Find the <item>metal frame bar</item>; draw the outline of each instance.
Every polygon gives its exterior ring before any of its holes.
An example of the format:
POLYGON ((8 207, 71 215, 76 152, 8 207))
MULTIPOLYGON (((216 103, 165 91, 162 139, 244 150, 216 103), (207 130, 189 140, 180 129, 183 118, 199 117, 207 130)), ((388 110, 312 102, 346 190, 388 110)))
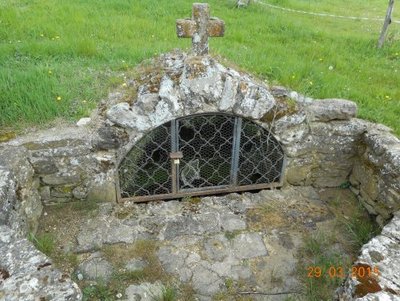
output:
MULTIPOLYGON (((174 160, 170 155, 171 165, 171 170, 172 190, 172 194, 176 194, 179 190, 179 164, 174 164, 174 160)), ((174 153, 178 151, 178 143, 177 120, 175 119, 176 120, 171 120, 171 124, 170 129, 171 127, 171 134, 170 132, 171 138, 171 152, 170 154, 174 153)))
POLYGON ((241 132, 242 123, 242 119, 239 117, 235 117, 234 127, 233 132, 233 140, 232 151, 231 172, 231 186, 236 186, 237 184, 238 168, 239 163, 241 132))
POLYGON ((211 187, 209 190, 204 189, 201 191, 179 192, 176 194, 165 194, 146 196, 142 196, 126 198, 122 198, 120 202, 131 201, 136 203, 160 200, 179 199, 188 196, 203 196, 219 194, 247 191, 264 189, 273 188, 277 188, 282 186, 281 183, 275 182, 274 183, 264 184, 244 185, 246 186, 228 187, 219 189, 215 189, 215 187, 211 187))

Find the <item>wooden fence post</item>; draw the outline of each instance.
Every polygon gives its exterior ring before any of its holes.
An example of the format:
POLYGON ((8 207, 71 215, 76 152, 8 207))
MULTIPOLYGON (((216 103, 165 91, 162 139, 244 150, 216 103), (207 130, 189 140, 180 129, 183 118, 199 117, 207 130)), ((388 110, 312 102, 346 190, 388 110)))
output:
POLYGON ((389 3, 384 22, 383 26, 378 42, 378 48, 380 48, 383 46, 386 36, 387 31, 389 26, 391 22, 391 18, 393 10, 394 4, 394 0, 389 0, 389 3))

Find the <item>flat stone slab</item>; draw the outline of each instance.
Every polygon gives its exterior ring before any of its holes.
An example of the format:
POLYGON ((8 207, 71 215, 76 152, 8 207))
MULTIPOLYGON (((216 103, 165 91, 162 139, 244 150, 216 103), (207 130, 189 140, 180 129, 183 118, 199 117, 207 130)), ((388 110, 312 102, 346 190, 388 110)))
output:
POLYGON ((240 259, 247 259, 262 256, 269 255, 265 246, 261 235, 257 233, 243 233, 234 238, 233 243, 233 248, 234 256, 240 259))
POLYGON ((307 109, 308 109, 311 114, 310 118, 312 122, 313 121, 320 121, 343 120, 348 120, 356 116, 357 110, 357 105, 353 102, 348 100, 340 99, 322 99, 313 101, 307 109))
POLYGON ((111 264, 99 254, 93 253, 91 257, 86 260, 82 263, 81 263, 77 269, 77 273, 81 273, 84 280, 96 280, 101 281, 108 282, 112 276, 113 268, 111 264))
POLYGON ((82 229, 78 235, 77 240, 78 241, 77 252, 83 252, 90 251, 101 247, 105 244, 126 243, 133 243, 135 240, 146 237, 145 232, 139 234, 137 229, 131 225, 125 224, 120 220, 115 218, 104 219, 106 218, 99 216, 97 218, 87 221, 86 224, 82 225, 82 229))
POLYGON ((165 289, 161 282, 149 283, 146 282, 139 285, 131 285, 126 289, 125 293, 127 297, 128 298, 123 301, 146 301, 163 300, 162 298, 163 290, 165 289))
POLYGON ((223 290, 224 288, 224 283, 217 273, 213 272, 210 268, 209 264, 205 264, 203 265, 198 265, 194 271, 193 274, 192 282, 194 290, 200 295, 211 296, 223 290))

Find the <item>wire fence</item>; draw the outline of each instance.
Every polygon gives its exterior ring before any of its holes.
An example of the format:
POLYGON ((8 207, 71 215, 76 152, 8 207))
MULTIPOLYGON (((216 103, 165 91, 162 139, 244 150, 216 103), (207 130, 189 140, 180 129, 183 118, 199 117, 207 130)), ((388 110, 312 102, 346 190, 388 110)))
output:
MULTIPOLYGON (((382 22, 386 19, 382 18, 358 17, 354 16, 349 16, 337 15, 325 13, 312 12, 287 8, 271 4, 258 0, 254 0, 254 2, 270 8, 276 9, 289 12, 316 16, 323 17, 327 17, 341 19, 355 20, 370 21, 375 21, 382 22)), ((400 24, 400 20, 393 20, 392 18, 391 23, 397 24, 400 24)))

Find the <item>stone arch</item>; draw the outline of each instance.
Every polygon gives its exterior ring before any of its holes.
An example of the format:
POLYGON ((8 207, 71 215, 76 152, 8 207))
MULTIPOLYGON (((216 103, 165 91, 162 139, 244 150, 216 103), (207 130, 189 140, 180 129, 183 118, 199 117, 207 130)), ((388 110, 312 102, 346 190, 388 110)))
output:
POLYGON ((201 113, 224 113, 233 114, 256 121, 263 120, 263 117, 279 110, 277 103, 265 84, 247 75, 225 67, 209 56, 199 57, 178 52, 167 54, 160 59, 152 62, 152 68, 148 68, 144 77, 150 79, 136 82, 129 89, 134 90, 133 97, 121 94, 114 97, 107 103, 106 119, 114 125, 126 130, 130 137, 129 141, 120 146, 117 152, 116 162, 117 166, 132 147, 147 133, 159 126, 174 119, 201 113))
POLYGON ((249 119, 234 114, 218 112, 212 113, 208 112, 189 115, 173 119, 158 126, 149 131, 133 144, 119 164, 117 169, 118 185, 118 198, 123 199, 132 199, 136 201, 143 201, 159 199, 177 198, 190 195, 204 195, 275 187, 282 186, 284 163, 284 151, 277 139, 268 130, 249 119))

